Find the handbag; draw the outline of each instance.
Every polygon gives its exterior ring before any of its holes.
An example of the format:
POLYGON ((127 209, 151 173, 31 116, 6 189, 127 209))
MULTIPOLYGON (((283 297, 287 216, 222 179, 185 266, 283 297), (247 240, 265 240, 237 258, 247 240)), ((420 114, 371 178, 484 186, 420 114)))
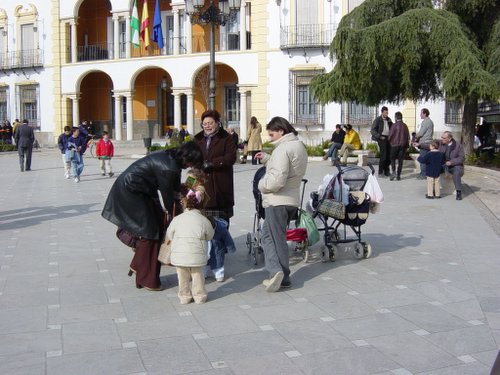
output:
POLYGON ((313 217, 305 210, 299 209, 298 215, 298 219, 296 221, 296 228, 305 228, 307 231, 308 246, 311 246, 318 242, 320 238, 319 232, 313 217))
POLYGON ((318 206, 317 211, 324 216, 331 217, 342 221, 345 217, 345 205, 341 202, 331 199, 323 199, 318 206))
POLYGON ((167 240, 161 244, 158 257, 158 261, 163 264, 167 265, 171 265, 171 240, 167 240))
POLYGON ((136 244, 139 238, 136 237, 126 230, 119 227, 116 233, 117 238, 124 244, 129 247, 134 248, 136 247, 136 244))

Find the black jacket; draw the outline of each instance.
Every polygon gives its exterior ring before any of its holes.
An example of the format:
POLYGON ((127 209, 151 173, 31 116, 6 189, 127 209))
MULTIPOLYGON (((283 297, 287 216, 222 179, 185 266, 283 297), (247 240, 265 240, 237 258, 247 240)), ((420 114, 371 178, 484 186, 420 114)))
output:
MULTIPOLYGON (((381 115, 374 120, 372 124, 371 129, 372 140, 377 141, 379 141, 383 131, 384 121, 381 115)), ((387 118, 388 127, 389 127, 387 134, 388 133, 393 124, 392 120, 388 117, 387 118)))
POLYGON ((102 216, 109 221, 137 236, 143 237, 150 240, 159 240, 163 233, 163 215, 158 195, 158 189, 166 207, 171 213, 176 194, 180 189, 181 167, 174 158, 173 150, 155 152, 140 159, 132 164, 117 178, 110 191, 102 212, 102 216))
POLYGON ((346 134, 344 130, 342 129, 337 133, 338 132, 334 131, 331 138, 331 142, 336 143, 338 143, 342 145, 344 143, 344 139, 346 134))

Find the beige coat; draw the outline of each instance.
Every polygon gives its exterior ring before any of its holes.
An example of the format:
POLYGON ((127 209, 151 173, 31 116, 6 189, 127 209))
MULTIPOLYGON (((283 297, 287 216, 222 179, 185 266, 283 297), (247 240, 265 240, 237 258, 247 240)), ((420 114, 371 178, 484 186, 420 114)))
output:
POLYGON ((188 210, 174 218, 168 227, 167 232, 167 238, 171 240, 171 262, 173 266, 198 267, 206 265, 207 261, 208 241, 212 239, 214 235, 214 229, 210 221, 197 209, 188 210))
POLYGON ((262 194, 263 202, 263 207, 286 205, 298 207, 300 204, 300 189, 301 181, 305 174, 308 161, 308 156, 304 145, 293 133, 289 133, 272 143, 276 146, 271 155, 265 154, 262 160, 266 167, 266 173, 263 178, 259 181, 258 187, 262 194))
POLYGON ((247 147, 247 151, 261 151, 262 149, 262 140, 261 136, 262 128, 261 124, 257 121, 255 128, 254 128, 250 125, 248 129, 247 136, 247 140, 248 142, 247 147))

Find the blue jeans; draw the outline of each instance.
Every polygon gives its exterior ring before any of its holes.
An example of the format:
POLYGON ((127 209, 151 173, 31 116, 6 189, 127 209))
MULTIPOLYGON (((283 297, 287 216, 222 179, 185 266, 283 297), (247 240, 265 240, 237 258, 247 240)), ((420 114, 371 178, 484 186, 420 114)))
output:
POLYGON ((332 163, 336 160, 337 156, 337 152, 342 146, 342 144, 333 142, 329 148, 326 154, 327 156, 331 158, 332 163))

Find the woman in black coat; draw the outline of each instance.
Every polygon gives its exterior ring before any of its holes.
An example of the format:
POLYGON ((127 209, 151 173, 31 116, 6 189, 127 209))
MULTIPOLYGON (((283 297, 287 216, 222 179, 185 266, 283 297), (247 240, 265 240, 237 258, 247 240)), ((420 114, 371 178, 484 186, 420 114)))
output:
POLYGON ((159 250, 165 229, 164 220, 165 215, 160 200, 160 195, 164 206, 171 215, 174 211, 174 204, 180 190, 180 182, 182 169, 201 166, 203 159, 199 146, 193 142, 186 142, 178 148, 152 153, 138 160, 132 164, 117 178, 110 191, 101 215, 107 220, 117 225, 119 230, 128 232, 134 239, 135 254, 131 263, 129 275, 136 274, 136 287, 151 290, 161 290, 161 283, 159 277, 161 264, 157 260, 159 250))

